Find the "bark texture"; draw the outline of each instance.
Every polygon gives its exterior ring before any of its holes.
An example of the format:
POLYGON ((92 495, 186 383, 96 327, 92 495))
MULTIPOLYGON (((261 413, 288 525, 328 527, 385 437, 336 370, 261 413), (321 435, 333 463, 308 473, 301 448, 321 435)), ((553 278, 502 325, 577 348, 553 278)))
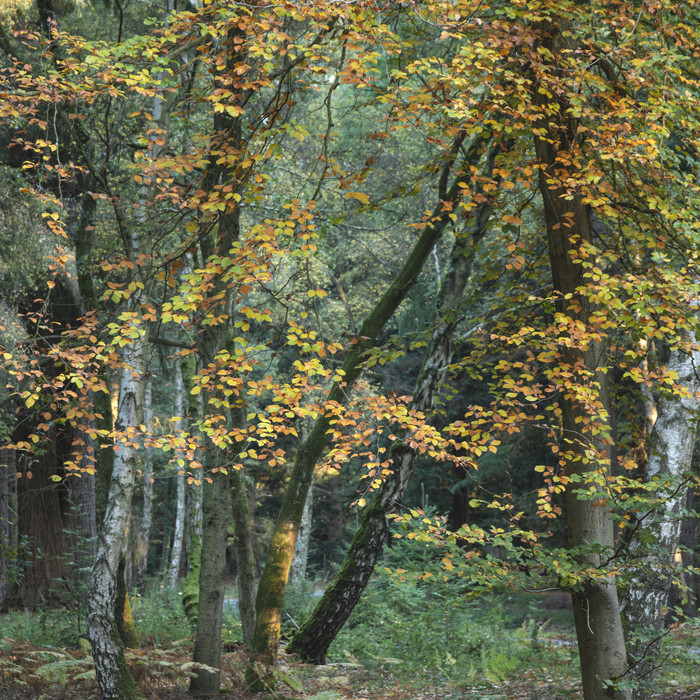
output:
POLYGON ((219 469, 224 465, 225 454, 215 446, 209 445, 207 462, 208 472, 215 463, 218 471, 212 473, 204 483, 203 498, 203 526, 196 635, 193 657, 195 663, 204 666, 196 669, 190 684, 189 692, 196 697, 212 696, 219 693, 221 660, 221 635, 225 577, 227 528, 230 514, 229 477, 219 469))
MULTIPOLYGON (((287 651, 299 654, 303 660, 315 663, 324 663, 328 649, 361 597, 388 539, 389 529, 388 515, 394 512, 401 501, 413 473, 418 452, 410 447, 411 435, 405 435, 402 442, 393 447, 391 471, 363 513, 361 521, 338 573, 306 621, 292 639, 287 651)), ((428 414, 434 408, 436 395, 453 356, 452 341, 459 319, 459 304, 471 273, 476 246, 486 233, 492 205, 485 199, 476 208, 465 230, 455 241, 449 267, 442 282, 438 305, 439 320, 429 341, 414 392, 411 408, 428 414)), ((491 174, 496 154, 496 147, 491 147, 486 162, 486 173, 491 174)))
MULTIPOLYGON (((243 640, 246 645, 251 645, 255 624, 256 569, 251 524, 248 493, 245 476, 242 470, 233 470, 231 477, 231 490, 234 520, 235 546, 238 568, 237 576, 238 590, 238 604, 241 620, 243 640)), ((245 419, 241 416, 241 422, 245 419)))
POLYGON ((134 440, 141 424, 145 373, 146 340, 138 333, 131 343, 124 348, 116 426, 117 433, 123 438, 115 455, 106 511, 101 530, 88 599, 87 632, 91 645, 98 684, 104 700, 130 700, 142 697, 127 667, 115 613, 117 600, 118 574, 130 512, 138 459, 134 440))
MULTIPOLYGON (((135 582, 140 587, 144 587, 147 572, 150 541, 150 534, 152 523, 153 499, 153 466, 149 449, 144 450, 141 470, 143 495, 142 500, 142 513, 136 537, 135 554, 135 582)), ((147 432, 151 430, 152 416, 152 377, 149 372, 145 387, 143 418, 147 432)))
POLYGON ((299 530, 295 551, 290 570, 290 581, 292 585, 298 585, 302 584, 306 577, 309 545, 312 526, 313 512, 313 487, 311 487, 307 494, 299 530))
POLYGON ((657 418, 650 436, 650 452, 644 480, 667 485, 657 494, 658 502, 647 512, 640 515, 630 549, 639 556, 638 567, 627 594, 624 609, 630 641, 629 650, 631 658, 630 676, 638 681, 632 697, 639 699, 648 697, 650 684, 654 680, 659 663, 661 629, 664 623, 664 607, 667 603, 672 584, 669 574, 679 542, 682 519, 681 514, 687 490, 681 484, 684 474, 690 470, 697 432, 699 379, 697 372, 700 365, 700 352, 678 350, 672 352, 668 365, 669 371, 678 373, 677 386, 683 395, 661 397, 657 403, 657 418))

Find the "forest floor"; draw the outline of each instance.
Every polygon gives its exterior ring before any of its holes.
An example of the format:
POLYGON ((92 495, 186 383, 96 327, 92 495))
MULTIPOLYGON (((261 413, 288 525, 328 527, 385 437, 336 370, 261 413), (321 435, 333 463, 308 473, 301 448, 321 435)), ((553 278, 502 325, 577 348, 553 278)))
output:
MULTIPOLYGON (((581 700, 578 657, 567 595, 562 593, 515 599, 505 596, 490 602, 504 608, 510 599, 512 605, 529 610, 527 617, 495 631, 494 646, 485 646, 476 652, 478 663, 468 668, 455 645, 469 643, 469 638, 449 639, 444 625, 438 638, 417 622, 412 625, 420 640, 431 640, 427 646, 382 647, 368 644, 371 637, 380 642, 388 630, 378 625, 353 627, 350 634, 355 642, 362 642, 352 654, 347 639, 334 658, 345 662, 316 666, 302 663, 281 651, 275 693, 251 694, 244 683, 248 659, 240 642, 224 644, 220 700, 501 700, 581 700), (437 655, 433 645, 440 645, 437 655)), ((29 613, 25 611, 0 615, 0 700, 95 700, 99 697, 89 645, 83 636, 65 637, 68 613, 59 611, 29 613)), ((167 597, 156 598, 148 616, 144 613, 147 600, 135 600, 135 610, 142 613, 141 647, 125 653, 130 669, 146 700, 193 700, 186 691, 192 667, 193 640, 177 600, 170 609, 178 624, 169 628, 167 597)), ((665 643, 669 662, 659 675, 660 690, 653 700, 700 700, 700 624, 694 622, 669 628, 665 643)), ((479 620, 471 620, 472 629, 478 629, 479 620)))
MULTIPOLYGON (((543 644, 541 661, 546 672, 541 669, 520 673, 517 678, 495 679, 455 685, 426 686, 424 681, 413 681, 393 674, 390 663, 384 668, 369 669, 353 663, 318 666, 300 664, 282 653, 276 693, 251 694, 245 690, 244 674, 246 659, 241 650, 228 651, 223 658, 221 700, 305 699, 310 700, 557 700, 582 698, 574 663, 568 668, 558 664, 547 665, 547 648, 543 644)), ((99 698, 90 656, 85 650, 62 650, 54 648, 37 648, 25 643, 0 651, 0 699, 7 700, 92 700, 99 698)), ((128 652, 129 666, 147 700, 192 700, 186 690, 191 657, 188 644, 178 648, 165 650, 149 647, 128 652)), ((661 700, 700 700, 700 684, 679 684, 653 696, 661 700)))

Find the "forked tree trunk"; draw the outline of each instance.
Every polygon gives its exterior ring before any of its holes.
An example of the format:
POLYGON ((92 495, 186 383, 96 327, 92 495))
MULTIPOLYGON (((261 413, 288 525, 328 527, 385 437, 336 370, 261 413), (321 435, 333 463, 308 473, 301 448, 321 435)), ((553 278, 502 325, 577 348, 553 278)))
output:
MULTIPOLYGON (((299 654, 302 660, 318 663, 324 663, 328 649, 356 605, 365 589, 388 539, 389 531, 388 515, 394 512, 401 501, 413 473, 418 452, 409 447, 410 435, 406 435, 401 443, 396 443, 391 452, 391 470, 368 506, 363 512, 361 521, 338 573, 310 615, 288 645, 288 652, 299 654)), ((486 233, 491 210, 490 203, 483 201, 474 211, 468 225, 454 244, 449 267, 442 282, 438 305, 438 322, 428 344, 413 394, 411 408, 429 414, 434 408, 436 394, 448 366, 452 361, 452 339, 459 320, 459 304, 471 273, 476 246, 486 233)), ((488 156, 485 171, 490 177, 497 149, 492 147, 488 156)))
MULTIPOLYGON (((185 530, 186 505, 185 500, 185 475, 184 452, 181 448, 176 455, 176 468, 177 472, 176 481, 177 485, 176 512, 171 558, 168 579, 171 588, 175 588, 179 574, 185 530)), ((175 374, 175 414, 177 418, 174 428, 177 433, 181 433, 184 427, 184 421, 185 391, 181 363, 179 359, 175 362, 174 370, 175 374)))
POLYGON ((91 646, 98 684, 104 700, 129 700, 142 698, 125 662, 123 645, 120 637, 115 613, 117 596, 118 573, 131 506, 138 456, 134 442, 141 424, 145 378, 146 340, 139 334, 124 348, 116 426, 119 450, 115 455, 106 511, 100 534, 96 559, 88 598, 87 631, 91 646))
POLYGON ((649 688, 655 677, 659 664, 661 632, 664 622, 663 609, 667 602, 672 584, 671 579, 674 555, 678 547, 682 520, 681 515, 687 489, 681 485, 684 474, 690 469, 697 431, 700 352, 676 350, 671 355, 668 365, 668 371, 678 373, 676 382, 683 395, 661 397, 657 404, 658 415, 650 437, 650 451, 644 480, 667 485, 657 496, 659 504, 639 516, 638 528, 631 543, 631 551, 638 556, 638 566, 628 592, 624 608, 630 642, 630 676, 638 681, 632 696, 639 700, 649 697, 649 688))
MULTIPOLYGON (((588 328, 592 309, 577 290, 585 284, 582 267, 574 262, 581 244, 591 243, 590 213, 579 192, 570 188, 567 183, 569 163, 576 163, 576 125, 564 97, 550 95, 557 90, 550 84, 540 87, 535 80, 532 94, 542 114, 534 140, 539 164, 539 189, 543 200, 553 286, 557 295, 557 312, 588 328)), ((565 347, 561 353, 561 362, 573 373, 575 382, 586 382, 590 404, 598 407, 596 416, 591 416, 587 407, 582 406, 574 388, 564 389, 561 401, 563 437, 567 456, 566 474, 577 475, 582 481, 567 484, 565 498, 567 541, 570 548, 584 547, 589 550, 597 546, 611 552, 614 542, 612 515, 606 502, 582 498, 577 493, 597 473, 608 474, 609 463, 608 446, 600 436, 609 432, 607 423, 608 405, 607 376, 605 372, 605 350, 602 343, 588 339, 578 347, 565 347), (591 460, 586 439, 590 441, 598 458, 591 460), (582 439, 581 432, 590 422, 595 425, 582 439)), ((615 579, 602 571, 599 576, 588 578, 580 590, 572 591, 572 597, 585 700, 629 699, 630 692, 609 686, 627 672, 626 652, 615 579)), ((558 27, 551 21, 543 27, 543 46, 555 56, 555 44, 559 43, 558 27)), ((602 555, 591 551, 579 557, 581 566, 601 567, 602 555)))
MULTIPOLYGON (((262 663, 271 666, 276 663, 280 633, 281 613, 290 568, 308 491, 311 486, 315 466, 329 441, 330 415, 323 412, 316 421, 308 437, 299 448, 273 536, 269 547, 267 562, 260 581, 256 601, 256 624, 253 647, 262 663)), ((348 392, 361 373, 362 361, 367 350, 373 347, 379 334, 400 304, 417 278, 432 250, 450 220, 450 214, 459 198, 462 189, 456 179, 449 189, 447 185, 455 158, 462 146, 464 135, 460 134, 456 141, 452 153, 442 171, 439 186, 439 204, 427 223, 404 265, 363 323, 356 344, 343 363, 344 385, 335 384, 329 392, 328 401, 343 404, 347 401, 348 392)), ((486 135, 482 134, 475 137, 468 147, 464 162, 473 162, 474 154, 482 152, 486 135)), ((268 673, 264 678, 259 674, 251 673, 248 680, 253 688, 260 690, 273 684, 272 675, 268 673)))

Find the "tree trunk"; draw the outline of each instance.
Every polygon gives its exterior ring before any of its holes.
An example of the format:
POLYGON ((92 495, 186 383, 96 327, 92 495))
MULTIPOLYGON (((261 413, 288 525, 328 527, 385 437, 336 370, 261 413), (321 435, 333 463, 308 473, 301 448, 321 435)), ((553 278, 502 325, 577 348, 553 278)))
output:
MULTIPOLYGON (((201 567, 202 522, 203 478, 203 468, 194 472, 195 482, 189 485, 187 492, 187 574, 183 588, 182 600, 185 613, 191 626, 196 628, 197 622, 199 587, 199 578, 201 567)), ((185 375, 185 381, 189 398, 189 408, 190 426, 202 416, 202 403, 201 394, 194 395, 190 393, 190 386, 194 371, 194 367, 186 363, 187 371, 185 375)), ((190 361, 194 360, 191 355, 190 361)))
POLYGON ((238 604, 241 620, 243 640, 246 645, 251 645, 255 624, 255 594, 256 590, 255 571, 255 561, 253 547, 248 495, 243 471, 234 469, 231 475, 231 492, 234 518, 235 538, 235 546, 238 568, 237 580, 238 584, 238 604))
MULTIPOLYGON (((541 115, 534 141, 539 164, 539 189, 543 200, 553 286, 557 296, 557 311, 573 323, 579 323, 589 330, 591 309, 587 300, 577 290, 585 284, 582 267, 574 262, 581 244, 591 242, 590 213, 579 192, 568 185, 569 169, 579 156, 575 139, 576 125, 564 96, 546 97, 553 86, 540 87, 535 80, 533 95, 541 115), (554 100, 558 109, 551 108, 554 100)), ((603 550, 611 550, 614 544, 612 515, 606 503, 578 497, 577 490, 588 487, 597 474, 609 473, 608 403, 607 378, 605 372, 605 350, 602 343, 588 339, 578 347, 564 346, 561 352, 561 363, 572 372, 574 382, 586 385, 589 406, 582 405, 577 393, 578 386, 564 387, 561 402, 563 438, 567 457, 566 474, 581 479, 567 485, 565 498, 567 541, 570 548, 602 546, 603 550), (597 415, 591 415, 592 406, 597 406, 597 415), (590 423, 595 427, 586 430, 585 426, 590 423)), ((599 576, 589 578, 572 596, 585 700, 628 699, 631 693, 608 686, 627 672, 627 661, 616 585, 613 577, 602 572, 599 576)), ((545 27, 543 44, 553 55, 558 29, 551 20, 545 27)), ((601 554, 591 551, 578 557, 582 566, 601 567, 601 554)))
MULTIPOLYGON (((175 589, 179 573, 185 529, 186 506, 185 501, 185 470, 184 455, 181 449, 176 455, 177 483, 177 504, 170 566, 168 578, 170 587, 175 589)), ((177 418, 174 427, 176 432, 181 433, 184 427, 184 407, 185 403, 183 375, 180 360, 176 360, 174 369, 175 373, 175 391, 176 399, 175 414, 177 418)))
POLYGON ((308 558, 308 551, 312 526, 313 504, 313 486, 308 491, 300 525, 295 551, 290 570, 290 583, 293 585, 301 585, 305 581, 308 558))
POLYGON ((0 449, 0 606, 9 594, 19 573, 15 563, 20 559, 17 549, 17 526, 15 450, 0 449))
POLYGON ((142 697, 127 667, 115 612, 118 593, 118 573, 124 546, 124 539, 130 513, 138 456, 134 440, 141 424, 145 376, 146 339, 137 332, 131 343, 124 347, 116 425, 118 450, 115 455, 107 507, 101 530, 88 600, 87 630, 92 649, 98 684, 104 700, 130 700, 142 697))
MULTIPOLYGON (((361 521, 338 573, 308 618, 287 647, 290 653, 298 653, 302 660, 318 663, 324 663, 328 649, 356 605, 365 589, 388 538, 389 528, 388 515, 394 512, 401 501, 414 470, 417 452, 409 447, 410 435, 405 435, 402 443, 396 443, 391 452, 392 468, 368 507, 364 510, 361 521)), ((476 208, 466 229, 454 243, 449 267, 442 282, 438 303, 439 320, 428 344, 413 396, 411 407, 428 415, 434 408, 436 395, 448 366, 452 361, 452 338, 459 321, 458 307, 471 272, 476 246, 486 233, 491 210, 491 204, 483 201, 476 208)), ((496 148, 492 147, 488 154, 486 171, 490 176, 496 155, 496 148)))
MULTIPOLYGON (((206 466, 204 477, 202 530, 196 638, 193 655, 194 663, 200 665, 191 680, 189 692, 197 698, 218 694, 220 682, 221 634, 224 592, 227 530, 230 514, 230 476, 220 470, 229 463, 225 452, 207 439, 205 454, 206 466)), ((205 236, 200 240, 201 256, 204 263, 214 254, 227 255, 240 236, 240 209, 236 207, 218 217, 217 238, 218 246, 213 246, 211 240, 205 236)), ((211 362, 217 353, 227 345, 229 328, 227 324, 207 325, 199 338, 199 356, 202 364, 211 362)), ((231 137, 231 143, 239 147, 242 141, 241 120, 217 113, 214 118, 215 132, 231 137)), ((225 282, 218 278, 211 291, 212 298, 222 298, 215 310, 230 319, 232 314, 232 300, 225 282)), ((204 191, 213 188, 222 173, 220 167, 212 164, 205 177, 204 191)), ((243 427, 246 414, 240 408, 232 409, 231 429, 243 427)))
MULTIPOLYGON (((307 494, 311 484, 315 466, 329 440, 330 414, 323 413, 316 421, 308 437, 299 448, 273 536, 268 551, 267 561, 258 588, 256 603, 256 624, 253 647, 262 662, 271 666, 276 663, 280 633, 281 613, 288 577, 307 494)), ((332 386, 328 398, 329 402, 345 404, 350 389, 361 373, 363 356, 375 343, 378 335, 415 282, 425 262, 450 219, 450 214, 462 190, 456 180, 448 190, 447 184, 455 158, 462 145, 464 134, 457 136, 452 152, 443 168, 439 185, 440 202, 424 228, 404 265, 363 323, 356 342, 342 366, 345 382, 332 386)), ((480 133, 468 146, 464 162, 471 162, 475 153, 481 152, 486 135, 480 133)), ((252 687, 259 690, 273 682, 270 676, 256 679, 252 673, 249 678, 252 687)))
MULTIPOLYGON (((150 543, 150 533, 152 525, 153 491, 153 465, 150 450, 146 448, 143 452, 141 463, 143 498, 141 518, 136 536, 135 569, 135 581, 137 586, 142 589, 145 585, 148 563, 148 558, 150 543)), ((146 381, 144 399, 143 418, 146 431, 150 433, 152 420, 152 375, 149 371, 146 381)))
POLYGON ((196 697, 204 697, 218 694, 220 686, 221 650, 221 637, 225 576, 227 531, 230 511, 229 486, 229 476, 220 470, 226 462, 225 452, 210 443, 207 447, 207 472, 203 492, 203 521, 196 635, 193 657, 194 662, 207 667, 196 668, 190 684, 189 692, 196 697))
POLYGON ((649 685, 653 680, 659 665, 661 630, 664 623, 663 609, 667 602, 672 584, 673 558, 678 548, 682 518, 681 514, 687 490, 680 484, 691 463, 696 438, 698 405, 697 393, 700 389, 697 368, 700 364, 700 351, 687 352, 679 349, 673 352, 668 363, 668 371, 677 373, 677 385, 683 392, 683 396, 662 396, 657 403, 658 415, 650 437, 650 452, 644 480, 666 486, 656 496, 658 504, 639 516, 634 537, 630 544, 631 553, 638 556, 637 567, 628 592, 624 608, 630 641, 629 650, 631 658, 630 676, 639 682, 632 695, 636 699, 649 697, 649 685))

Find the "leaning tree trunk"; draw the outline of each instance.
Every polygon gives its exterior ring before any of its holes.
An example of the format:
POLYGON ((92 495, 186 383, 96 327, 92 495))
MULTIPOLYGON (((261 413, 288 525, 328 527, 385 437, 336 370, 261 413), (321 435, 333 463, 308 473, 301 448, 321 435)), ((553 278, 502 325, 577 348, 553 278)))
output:
MULTIPOLYGON (((589 328, 593 309, 578 290, 586 285, 582 267, 574 262, 579 253, 579 246, 592 241, 589 207, 583 203, 581 193, 568 184, 570 164, 577 162, 576 123, 566 99, 553 83, 558 73, 553 64, 552 82, 541 87, 534 79, 533 96, 541 115, 534 138, 539 166, 539 189, 543 201, 553 285, 557 298, 557 311, 573 325, 589 328)), ((566 474, 580 480, 567 483, 565 497, 567 541, 569 548, 585 548, 588 552, 577 558, 582 567, 602 567, 602 555, 592 550, 597 547, 610 552, 614 543, 613 515, 605 503, 582 497, 577 492, 599 473, 607 474, 609 465, 608 446, 600 436, 609 433, 607 377, 605 373, 605 350, 602 343, 589 338, 578 346, 562 348, 560 361, 572 373, 574 383, 585 383, 589 406, 583 406, 577 392, 578 386, 565 387, 561 392, 562 432, 566 447, 566 474), (591 422, 595 426, 581 439, 581 432, 591 422), (597 415, 591 415, 591 406, 597 406, 597 415), (591 458, 589 444, 597 456, 591 458)), ((627 672, 626 652, 616 585, 613 577, 603 571, 589 578, 572 595, 585 700, 628 699, 630 692, 609 686, 627 672)), ((552 20, 543 24, 544 46, 553 57, 560 48, 559 29, 552 20)))
MULTIPOLYGON (((288 645, 289 652, 298 654, 305 661, 324 663, 328 649, 358 602, 368 583, 389 536, 388 515, 394 512, 401 501, 413 472, 418 453, 407 445, 411 435, 406 435, 402 443, 396 443, 391 452, 391 470, 365 511, 338 573, 310 615, 288 645)), ((434 409, 436 394, 448 366, 452 361, 452 339, 459 320, 458 307, 470 276, 476 246, 486 233, 491 211, 491 202, 483 201, 476 208, 466 229, 454 243, 449 268, 442 283, 438 305, 439 320, 428 343, 410 407, 427 414, 434 409)), ((491 147, 485 171, 490 177, 496 154, 496 147, 491 147)))
POLYGON ((637 561, 637 568, 631 582, 624 608, 630 641, 629 648, 631 659, 630 676, 638 681, 633 692, 635 700, 649 697, 649 683, 654 680, 659 663, 661 632, 664 622, 663 610, 671 590, 673 557, 678 547, 682 519, 681 514, 687 489, 682 486, 683 476, 690 468, 696 438, 698 404, 700 353, 697 349, 689 351, 679 349, 672 352, 668 365, 669 372, 677 373, 676 384, 680 394, 660 398, 657 405, 658 415, 650 437, 650 452, 644 481, 655 482, 661 489, 654 497, 656 504, 638 517, 637 527, 630 548, 637 561))
POLYGON ((135 438, 142 422, 142 412, 147 342, 136 328, 136 336, 123 349, 116 431, 119 450, 115 455, 106 511, 102 525, 88 599, 87 630, 92 649, 98 684, 104 700, 129 700, 143 698, 127 667, 115 613, 118 590, 118 574, 131 507, 131 502, 138 460, 135 438))
MULTIPOLYGON (((256 603, 256 623, 253 648, 263 663, 272 666, 276 663, 280 633, 281 613, 290 568, 308 491, 311 485, 315 466, 329 441, 330 414, 322 413, 316 421, 306 440, 299 448, 273 536, 268 551, 267 561, 258 588, 256 603)), ((374 345, 379 334, 400 304, 419 275, 425 261, 450 220, 450 215, 462 191, 457 179, 448 189, 448 182, 456 156, 460 151, 464 137, 463 133, 457 137, 452 152, 442 170, 439 186, 439 203, 423 230, 404 265, 363 323, 356 343, 341 367, 345 381, 332 387, 328 397, 329 404, 344 404, 352 386, 359 376, 366 351, 374 345)), ((487 135, 481 134, 474 138, 466 150, 465 162, 472 162, 475 153, 481 152, 487 135)), ((253 688, 260 690, 272 683, 271 673, 264 678, 255 674, 249 674, 249 680, 253 688)))

